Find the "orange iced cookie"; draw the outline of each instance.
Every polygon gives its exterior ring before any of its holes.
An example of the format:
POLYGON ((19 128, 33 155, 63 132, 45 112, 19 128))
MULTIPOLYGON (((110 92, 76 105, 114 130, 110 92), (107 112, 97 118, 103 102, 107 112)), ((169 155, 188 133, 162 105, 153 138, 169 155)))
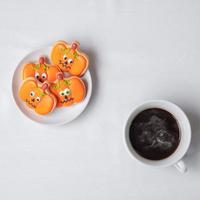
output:
POLYGON ((57 107, 68 106, 72 105, 73 104, 81 102, 83 100, 84 100, 86 94, 86 90, 84 82, 79 78, 75 76, 72 76, 68 78, 64 78, 62 73, 58 73, 56 82, 54 83, 50 86, 50 90, 57 98, 57 107))
POLYGON ((78 51, 79 44, 78 42, 74 42, 70 45, 63 41, 59 41, 53 45, 51 53, 51 59, 52 63, 58 65, 60 69, 64 72, 67 72, 72 75, 78 76, 82 76, 86 71, 88 67, 89 62, 88 58, 85 54, 78 51))
POLYGON ((27 63, 24 67, 22 73, 23 80, 30 77, 34 77, 39 81, 43 83, 44 81, 53 82, 56 80, 56 75, 60 70, 57 66, 48 64, 45 61, 45 57, 40 57, 39 59, 39 63, 27 63))
POLYGON ((56 97, 52 94, 50 93, 48 89, 49 87, 48 83, 39 84, 34 78, 29 78, 25 80, 24 80, 19 90, 19 96, 21 100, 25 102, 28 107, 34 110, 35 110, 35 112, 41 115, 45 115, 49 113, 54 110, 55 106, 56 108, 57 101, 56 97))

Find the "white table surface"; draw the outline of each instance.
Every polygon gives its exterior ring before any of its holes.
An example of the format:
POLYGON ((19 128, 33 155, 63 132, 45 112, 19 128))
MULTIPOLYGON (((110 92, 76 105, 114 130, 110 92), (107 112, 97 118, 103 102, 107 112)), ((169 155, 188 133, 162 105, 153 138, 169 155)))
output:
POLYGON ((66 1, 62 0, 52 1, 42 1, 38 0, 30 1, 2 1, 0 3, 0 53, 1 57, 0 72, 0 194, 0 200, 67 200, 95 200, 144 200, 148 199, 161 200, 177 199, 184 200, 190 199, 195 200, 200 199, 200 89, 200 2, 175 0, 167 1, 98 0, 82 1, 66 1), (92 73, 94 86, 92 98, 89 105, 82 115, 70 124, 60 127, 49 127, 40 125, 29 120, 17 109, 12 98, 11 87, 11 79, 16 65, 27 53, 39 47, 51 44, 60 39, 70 42, 76 40, 80 41, 81 47, 90 57, 90 69, 92 73), (173 167, 165 169, 156 169, 144 166, 132 159, 126 151, 123 141, 123 129, 127 116, 135 105, 149 99, 156 99, 158 98, 172 101, 182 107, 188 115, 192 125, 193 133, 191 146, 187 155, 184 159, 189 169, 188 174, 182 175, 173 167))

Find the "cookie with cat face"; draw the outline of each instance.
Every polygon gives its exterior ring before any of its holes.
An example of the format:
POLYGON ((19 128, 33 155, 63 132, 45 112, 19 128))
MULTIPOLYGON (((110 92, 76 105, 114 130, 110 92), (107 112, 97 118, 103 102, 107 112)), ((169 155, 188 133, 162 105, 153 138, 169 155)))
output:
POLYGON ((76 76, 72 76, 68 78, 64 78, 64 77, 62 73, 58 73, 57 76, 57 81, 56 79, 55 83, 51 84, 50 89, 50 90, 57 98, 57 107, 68 106, 78 103, 84 100, 86 93, 86 88, 84 83, 80 78, 76 76))
POLYGON ((46 63, 45 61, 45 57, 40 57, 39 60, 39 62, 35 63, 28 63, 24 65, 22 72, 22 76, 23 80, 27 78, 32 77, 36 79, 42 83, 46 81, 50 82, 54 82, 56 79, 56 74, 61 71, 60 70, 56 65, 51 65, 46 63))
POLYGON ((88 67, 89 63, 89 61, 87 55, 79 51, 78 50, 79 44, 78 42, 74 42, 71 44, 67 44, 67 43, 63 41, 59 41, 53 45, 51 52, 51 60, 53 64, 58 65, 61 70, 70 74, 71 75, 78 76, 82 76, 86 71, 88 67))
POLYGON ((23 81, 21 86, 19 90, 19 97, 29 108, 33 109, 36 113, 41 115, 45 115, 53 111, 56 106, 57 102, 57 100, 55 96, 49 92, 48 87, 49 89, 49 84, 45 82, 46 83, 41 84, 33 78, 28 78, 23 81))

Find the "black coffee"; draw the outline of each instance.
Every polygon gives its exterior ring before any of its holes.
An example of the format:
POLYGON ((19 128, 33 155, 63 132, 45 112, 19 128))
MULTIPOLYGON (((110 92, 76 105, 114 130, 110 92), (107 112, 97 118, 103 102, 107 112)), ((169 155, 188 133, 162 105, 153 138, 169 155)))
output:
POLYGON ((179 144, 180 138, 178 123, 171 113, 167 111, 157 108, 151 108, 153 109, 148 109, 141 112, 134 118, 131 124, 129 133, 130 141, 133 147, 136 151, 139 154, 143 157, 152 160, 160 160, 168 157, 175 151, 179 144))

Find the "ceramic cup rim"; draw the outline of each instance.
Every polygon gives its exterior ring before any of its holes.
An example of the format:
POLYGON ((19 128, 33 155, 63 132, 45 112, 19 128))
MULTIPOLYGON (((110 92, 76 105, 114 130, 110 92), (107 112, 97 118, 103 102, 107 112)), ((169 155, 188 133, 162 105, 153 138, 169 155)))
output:
POLYGON ((129 115, 128 119, 126 121, 124 129, 124 134, 125 146, 127 147, 128 151, 132 157, 141 163, 151 166, 160 167, 166 167, 171 166, 175 164, 180 160, 181 160, 187 151, 190 145, 191 139, 191 126, 188 118, 184 112, 180 107, 173 103, 165 100, 149 100, 137 105, 131 112, 129 115), (160 160, 150 160, 143 157, 138 154, 132 146, 129 139, 129 131, 132 120, 137 116, 140 112, 150 108, 160 108, 165 110, 171 113, 175 118, 176 119, 179 126, 180 132, 180 141, 178 146, 174 153, 173 153, 168 157, 164 159, 160 160))

